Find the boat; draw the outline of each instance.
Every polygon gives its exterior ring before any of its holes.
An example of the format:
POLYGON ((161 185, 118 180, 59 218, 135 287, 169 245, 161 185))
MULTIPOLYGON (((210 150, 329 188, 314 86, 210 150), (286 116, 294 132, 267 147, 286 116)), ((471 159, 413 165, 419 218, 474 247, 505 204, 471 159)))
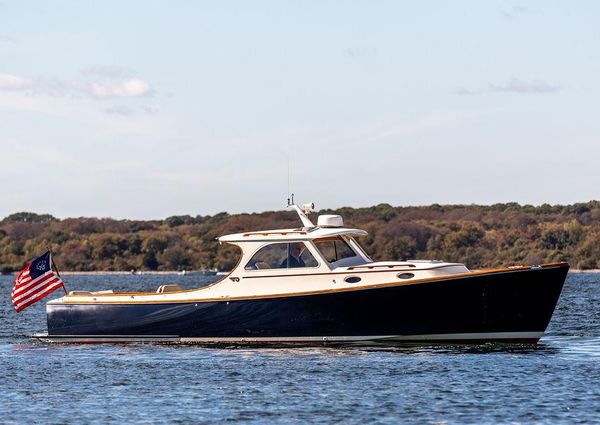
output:
POLYGON ((464 264, 432 260, 378 261, 372 260, 358 242, 368 232, 345 225, 340 215, 319 215, 316 226, 309 218, 315 204, 288 205, 302 221, 302 226, 288 229, 250 231, 219 237, 219 243, 237 246, 242 251, 238 264, 230 273, 210 285, 191 290, 183 290, 177 285, 162 285, 154 292, 73 291, 46 304, 48 332, 34 335, 38 339, 50 342, 77 343, 154 342, 169 343, 298 344, 447 343, 537 343, 546 330, 560 295, 569 267, 566 262, 471 271, 464 264))

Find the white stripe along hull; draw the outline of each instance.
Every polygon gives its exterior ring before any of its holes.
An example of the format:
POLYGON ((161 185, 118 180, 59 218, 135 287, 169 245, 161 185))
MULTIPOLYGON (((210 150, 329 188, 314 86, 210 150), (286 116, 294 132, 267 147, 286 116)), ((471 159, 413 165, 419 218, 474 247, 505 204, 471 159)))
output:
POLYGON ((431 342, 475 342, 479 341, 496 342, 524 342, 535 343, 540 339, 544 332, 530 332, 465 333, 418 335, 391 335, 369 336, 317 336, 295 337, 227 337, 222 338, 163 336, 121 335, 103 335, 99 336, 89 335, 76 336, 62 335, 35 334, 33 337, 42 341, 58 343, 169 343, 192 344, 218 344, 222 343, 233 344, 309 344, 320 343, 325 344, 329 343, 406 342, 424 343, 431 342))

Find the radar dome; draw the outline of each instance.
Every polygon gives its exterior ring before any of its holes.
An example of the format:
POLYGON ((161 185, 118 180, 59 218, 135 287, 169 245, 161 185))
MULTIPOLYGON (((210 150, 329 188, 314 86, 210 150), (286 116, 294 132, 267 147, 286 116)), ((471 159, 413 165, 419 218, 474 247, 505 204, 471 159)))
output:
POLYGON ((343 220, 341 216, 339 215, 320 215, 318 218, 317 226, 322 227, 343 227, 343 220))

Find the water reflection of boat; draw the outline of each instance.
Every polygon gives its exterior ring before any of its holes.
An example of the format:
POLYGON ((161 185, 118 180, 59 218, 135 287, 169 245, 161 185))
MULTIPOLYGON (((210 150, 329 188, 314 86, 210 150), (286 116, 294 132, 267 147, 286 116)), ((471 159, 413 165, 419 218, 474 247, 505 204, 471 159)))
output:
POLYGON ((470 272, 463 264, 438 261, 373 261, 359 245, 356 238, 367 235, 365 231, 344 226, 341 216, 321 215, 316 226, 307 217, 308 210, 292 205, 302 220, 303 228, 249 232, 223 236, 218 241, 239 247, 242 251, 239 263, 227 276, 212 284, 195 290, 183 290, 176 285, 163 285, 155 292, 102 293, 94 292, 75 292, 47 303, 48 333, 35 335, 41 339, 54 342, 131 342, 144 341, 183 342, 286 343, 390 341, 409 342, 437 341, 466 342, 498 341, 507 342, 537 342, 550 321, 569 267, 567 263, 556 263, 537 266, 522 266, 470 272))

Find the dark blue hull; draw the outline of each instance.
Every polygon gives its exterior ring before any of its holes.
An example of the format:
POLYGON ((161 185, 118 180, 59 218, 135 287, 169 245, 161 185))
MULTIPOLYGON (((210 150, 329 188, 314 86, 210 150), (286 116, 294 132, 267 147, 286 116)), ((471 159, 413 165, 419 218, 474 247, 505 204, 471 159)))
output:
POLYGON ((87 341, 148 339, 152 340, 227 341, 309 341, 313 340, 348 341, 369 339, 428 340, 495 340, 536 342, 545 330, 551 318, 568 271, 567 263, 535 269, 522 269, 430 281, 369 289, 333 292, 310 295, 223 301, 152 304, 51 304, 47 305, 48 339, 57 340, 87 341))

